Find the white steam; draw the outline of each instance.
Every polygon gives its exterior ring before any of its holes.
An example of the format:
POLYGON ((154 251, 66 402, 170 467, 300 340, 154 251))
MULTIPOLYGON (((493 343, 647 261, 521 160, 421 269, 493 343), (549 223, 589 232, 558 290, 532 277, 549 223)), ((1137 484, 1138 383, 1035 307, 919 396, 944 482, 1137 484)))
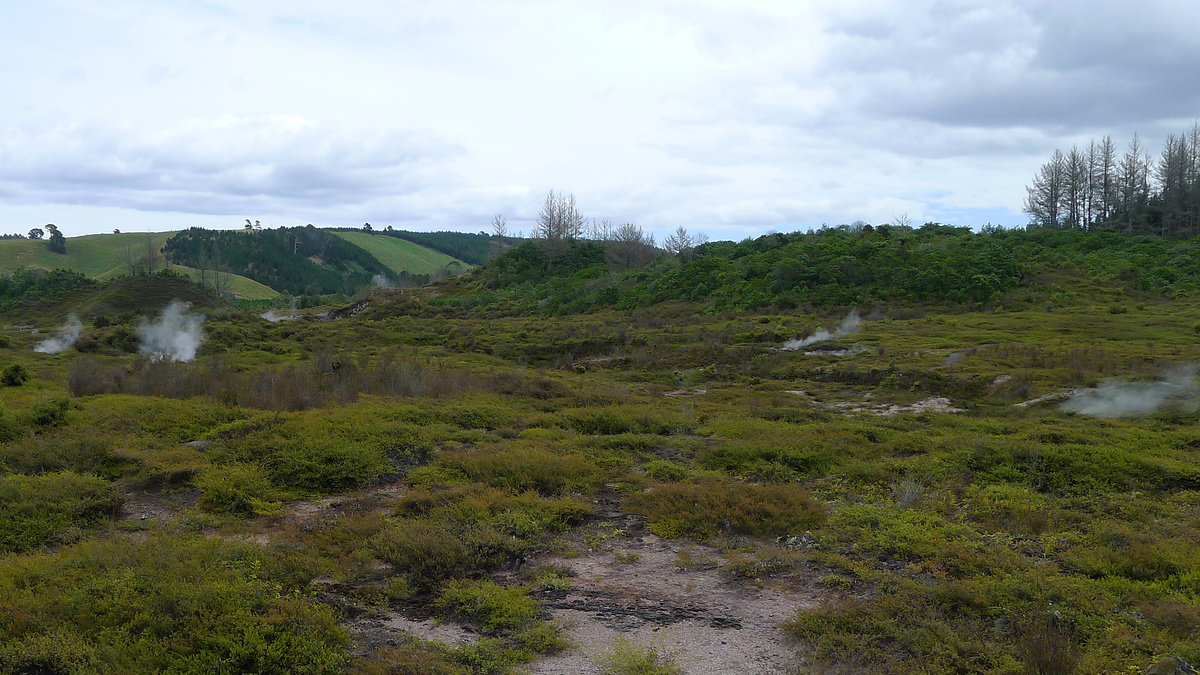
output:
POLYGON ((384 288, 393 286, 393 282, 384 275, 380 273, 374 276, 371 281, 372 286, 376 288, 384 288))
POLYGON ((69 348, 78 340, 83 327, 79 318, 74 314, 70 314, 66 321, 55 336, 40 343, 33 348, 35 352, 50 354, 58 354, 69 348))
POLYGON ((782 350, 800 350, 814 344, 840 338, 857 331, 861 323, 861 319, 857 311, 853 309, 843 320, 836 330, 831 332, 823 327, 811 335, 801 340, 789 340, 783 345, 782 350))
POLYGON ((270 309, 260 315, 260 317, 272 323, 276 323, 282 321, 290 321, 298 319, 298 315, 287 313, 286 314, 275 309, 270 309))
POLYGON ((1200 390, 1197 386, 1195 366, 1168 374, 1162 381, 1148 383, 1124 383, 1113 381, 1106 382, 1096 389, 1074 396, 1062 404, 1062 410, 1092 416, 1106 418, 1140 416, 1151 414, 1168 405, 1184 412, 1194 412, 1200 408, 1200 390))
POLYGON ((205 337, 203 331, 204 316, 187 314, 188 304, 174 299, 164 310, 158 322, 143 321, 138 329, 141 345, 140 352, 155 361, 174 361, 189 362, 193 360, 205 337))
POLYGON ((290 321, 299 319, 300 317, 296 312, 298 308, 298 299, 292 298, 289 305, 289 309, 286 313, 272 308, 261 314, 260 317, 272 323, 276 323, 282 321, 290 321))

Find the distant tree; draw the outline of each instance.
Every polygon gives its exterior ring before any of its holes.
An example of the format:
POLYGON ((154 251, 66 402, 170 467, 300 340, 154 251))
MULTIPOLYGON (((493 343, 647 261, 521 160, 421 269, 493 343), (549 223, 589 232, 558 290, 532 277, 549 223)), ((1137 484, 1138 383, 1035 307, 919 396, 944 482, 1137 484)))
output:
POLYGON ((1066 157, 1065 165, 1063 197, 1064 226, 1068 229, 1083 229, 1086 225, 1086 200, 1089 180, 1086 154, 1080 151, 1077 145, 1073 145, 1066 157))
POLYGON ((53 253, 60 254, 65 254, 66 250, 65 241, 65 237, 54 224, 47 224, 46 228, 50 233, 49 239, 47 243, 47 249, 53 253))
POLYGON ((118 229, 114 229, 113 232, 113 234, 120 234, 120 230, 118 229))
POLYGON ((29 239, 39 240, 44 237, 45 233, 42 229, 34 227, 30 230, 28 234, 29 239))
POLYGON ((389 225, 388 224, 385 228, 385 231, 388 232, 392 232, 394 231, 393 226, 389 225))
POLYGON ((504 247, 504 238, 509 234, 505 217, 501 214, 496 214, 491 221, 492 234, 496 237, 496 255, 498 256, 503 253, 504 247))
POLYGON ((616 228, 612 238, 605 244, 609 263, 615 266, 626 269, 634 269, 643 267, 654 258, 654 237, 645 234, 641 227, 631 223, 627 223, 616 228))
POLYGON ((250 219, 245 219, 245 224, 244 229, 247 230, 252 230, 254 226, 254 225, 250 219))
POLYGON ((1150 195, 1150 157, 1143 151, 1138 135, 1135 133, 1117 169, 1117 211, 1114 219, 1117 225, 1128 234, 1142 231, 1147 220, 1147 214, 1150 195))
POLYGON ((224 297, 230 294, 233 276, 229 271, 227 266, 223 263, 219 243, 213 242, 211 256, 206 248, 201 248, 197 254, 196 266, 200 276, 200 284, 209 288, 219 297, 224 297))
POLYGON ((1056 150, 1050 162, 1042 166, 1032 185, 1028 187, 1024 210, 1031 218, 1031 225, 1043 227, 1059 228, 1062 224, 1062 207, 1066 181, 1066 160, 1061 151, 1056 150))
POLYGON ((368 232, 369 233, 373 231, 372 225, 368 222, 365 222, 362 228, 364 232, 368 232))
POLYGON ((663 241, 663 248, 671 255, 676 256, 686 262, 690 257, 695 244, 693 237, 684 227, 680 226, 670 235, 663 241))
POLYGON ((543 207, 536 220, 534 237, 540 242, 546 253, 547 271, 552 270, 554 265, 563 258, 573 242, 582 236, 586 221, 579 210, 574 195, 564 196, 551 190, 547 196, 543 207))
POLYGON ((160 249, 154 245, 154 238, 152 233, 147 233, 145 240, 145 252, 139 262, 140 267, 144 272, 146 276, 152 276, 165 263, 160 249))

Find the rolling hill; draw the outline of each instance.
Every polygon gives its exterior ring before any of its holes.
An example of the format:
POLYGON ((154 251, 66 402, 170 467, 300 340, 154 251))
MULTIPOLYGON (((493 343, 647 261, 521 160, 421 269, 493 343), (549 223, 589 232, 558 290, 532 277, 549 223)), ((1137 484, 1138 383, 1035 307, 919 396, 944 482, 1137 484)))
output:
MULTIPOLYGON (((128 273, 126 259, 144 256, 148 241, 158 251, 176 232, 83 235, 67 239, 66 254, 56 254, 49 251, 44 240, 14 239, 0 241, 0 274, 8 274, 20 268, 67 269, 98 279, 108 279, 128 273)), ((278 292, 265 285, 240 275, 233 275, 229 288, 236 298, 254 300, 278 297, 278 292)), ((173 269, 197 281, 200 276, 199 270, 183 265, 169 265, 173 269)))
POLYGON ((404 239, 372 235, 364 232, 323 230, 310 227, 251 232, 194 229, 181 232, 102 234, 68 238, 65 254, 51 253, 43 240, 16 239, 0 240, 0 276, 23 268, 68 269, 96 279, 109 279, 129 273, 129 263, 144 257, 148 248, 163 252, 171 269, 199 281, 201 267, 212 268, 215 259, 233 273, 230 289, 235 298, 253 300, 274 298, 284 291, 296 295, 351 291, 371 283, 372 278, 379 274, 400 282, 423 283, 437 271, 466 271, 473 266, 451 256, 404 239))
POLYGON ((335 235, 369 252, 396 274, 423 275, 432 274, 456 263, 464 270, 474 267, 453 257, 404 239, 356 231, 335 231, 335 235))

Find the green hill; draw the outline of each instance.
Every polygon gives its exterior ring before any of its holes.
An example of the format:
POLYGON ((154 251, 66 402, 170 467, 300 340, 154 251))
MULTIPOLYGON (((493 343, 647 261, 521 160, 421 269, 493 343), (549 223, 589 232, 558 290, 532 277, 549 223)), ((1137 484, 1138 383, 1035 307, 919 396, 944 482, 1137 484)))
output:
POLYGON ((453 257, 404 239, 358 231, 335 231, 337 236, 367 251, 398 275, 428 275, 456 264, 463 270, 473 267, 453 257))
POLYGON ((13 239, 0 241, 0 271, 7 273, 22 267, 39 267, 45 269, 70 269, 90 277, 107 278, 118 276, 126 272, 125 259, 130 256, 134 258, 145 254, 148 236, 155 250, 159 250, 175 232, 84 235, 66 239, 66 254, 55 254, 48 251, 45 240, 13 239))
MULTIPOLYGON (((128 273, 127 261, 144 257, 149 244, 158 252, 176 232, 83 235, 66 239, 66 254, 56 254, 49 251, 44 240, 15 239, 0 240, 0 275, 7 275, 20 268, 67 269, 98 279, 108 279, 128 273)), ((278 296, 278 291, 241 275, 234 275, 229 288, 238 299, 268 299, 278 296)), ((195 268, 173 264, 171 267, 195 280, 199 279, 199 273, 195 268)))

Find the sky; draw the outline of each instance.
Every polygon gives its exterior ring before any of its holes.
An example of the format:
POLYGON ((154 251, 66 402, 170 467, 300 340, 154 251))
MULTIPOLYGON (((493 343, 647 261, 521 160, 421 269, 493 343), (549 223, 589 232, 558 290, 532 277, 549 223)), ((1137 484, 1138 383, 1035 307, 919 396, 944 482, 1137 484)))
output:
POLYGON ((572 193, 586 216, 638 224, 660 239, 678 226, 722 240, 860 221, 1019 226, 1026 185, 1052 152, 1110 134, 1122 150, 1136 131, 1152 154, 1200 115, 1200 4, 1190 0, 1103 1, 951 0, 726 1, 684 0, 368 2, 364 0, 209 0, 205 1, 41 0, 0 4, 0 232, 21 232, 53 221, 66 234, 240 226, 247 218, 271 227, 308 224, 427 230, 489 231, 493 215, 503 214, 511 231, 528 233, 549 190, 572 193))

